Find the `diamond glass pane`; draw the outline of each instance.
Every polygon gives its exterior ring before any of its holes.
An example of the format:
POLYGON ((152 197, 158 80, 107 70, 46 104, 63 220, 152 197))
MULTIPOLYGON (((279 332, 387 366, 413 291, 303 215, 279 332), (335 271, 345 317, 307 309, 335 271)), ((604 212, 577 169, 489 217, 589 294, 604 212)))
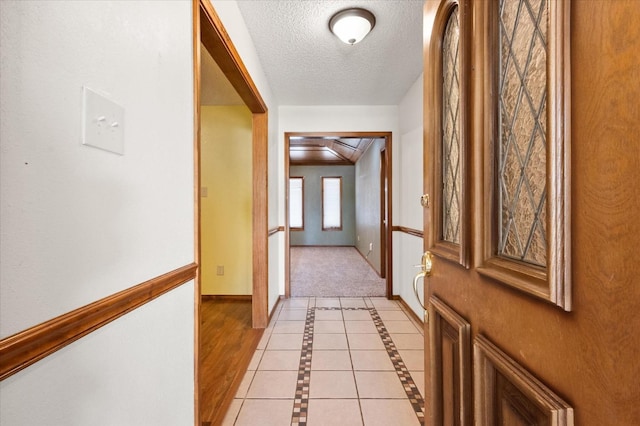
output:
POLYGON ((546 222, 546 168, 547 56, 548 0, 500 0, 499 10, 500 22, 499 40, 500 50, 499 91, 499 122, 500 140, 498 148, 499 220, 499 234, 498 255, 545 267, 547 263, 546 222))
POLYGON ((461 187, 460 164, 460 82, 459 39, 460 32, 458 10, 457 5, 449 16, 444 35, 442 56, 443 69, 442 106, 442 180, 443 184, 442 191, 442 213, 441 236, 442 240, 460 244, 460 199, 461 187))

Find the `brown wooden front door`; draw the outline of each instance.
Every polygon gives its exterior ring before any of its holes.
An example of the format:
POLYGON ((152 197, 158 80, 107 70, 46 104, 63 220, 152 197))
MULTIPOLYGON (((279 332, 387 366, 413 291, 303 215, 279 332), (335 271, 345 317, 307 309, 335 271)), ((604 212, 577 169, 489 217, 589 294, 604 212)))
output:
POLYGON ((637 1, 501 0, 426 0, 424 12, 425 67, 424 140, 424 186, 428 199, 424 211, 425 250, 432 254, 431 273, 423 279, 428 318, 425 324, 426 423, 436 425, 518 425, 523 424, 640 425, 640 336, 640 287, 637 249, 640 245, 640 112, 640 8, 637 1))

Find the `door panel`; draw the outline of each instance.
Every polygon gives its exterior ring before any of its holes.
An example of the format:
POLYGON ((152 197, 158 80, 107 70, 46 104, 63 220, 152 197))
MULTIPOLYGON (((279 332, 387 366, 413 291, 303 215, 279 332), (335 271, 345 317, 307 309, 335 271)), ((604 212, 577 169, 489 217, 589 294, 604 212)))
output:
MULTIPOLYGON (((640 13, 636 0, 608 0, 572 1, 570 5, 570 52, 571 73, 565 87, 571 103, 563 112, 571 114, 570 135, 570 168, 564 172, 571 177, 571 224, 565 230, 568 246, 552 248, 550 255, 571 260, 569 274, 573 284, 570 293, 571 313, 554 302, 505 283, 496 277, 478 272, 491 241, 487 241, 485 206, 493 199, 483 182, 488 139, 485 112, 491 79, 486 66, 486 53, 497 48, 489 43, 484 33, 483 8, 489 2, 470 0, 467 13, 472 22, 469 83, 471 96, 466 124, 469 128, 469 206, 469 270, 456 258, 435 249, 431 275, 424 280, 425 300, 435 296, 471 324, 470 335, 474 341, 481 335, 525 371, 572 406, 575 423, 582 425, 640 425, 639 383, 640 319, 636 309, 640 304, 639 268, 636 254, 640 241, 640 186, 640 121, 637 107, 640 91, 636 70, 640 69, 640 13)), ((434 144, 439 116, 435 117, 435 67, 440 41, 434 33, 436 14, 453 0, 426 0, 424 14, 425 69, 424 140, 425 165, 424 178, 425 192, 433 200, 438 183, 434 177, 434 144)), ((503 424, 513 424, 542 415, 521 397, 522 388, 504 373, 491 379, 492 393, 500 403, 493 411, 503 424)), ((441 395, 434 395, 434 379, 438 376, 432 358, 425 361, 426 401, 432 401, 437 397, 447 398, 438 406, 455 406, 455 387, 449 379, 441 395)), ((439 225, 433 224, 432 204, 424 209, 425 250, 432 250, 439 225)), ((433 356, 431 330, 425 328, 425 352, 427 359, 433 356)), ((426 424, 434 424, 434 405, 426 403, 426 424)), ((481 422, 478 411, 474 406, 472 417, 475 424, 492 424, 481 422)), ((444 366, 450 372, 453 359, 451 354, 444 366)), ((568 176, 557 176, 550 182, 557 183, 568 176)), ((475 390, 478 367, 473 366, 475 390)))
POLYGON ((573 424, 573 409, 549 389, 513 360, 491 343, 484 336, 478 335, 474 341, 475 403, 476 425, 482 426, 505 425, 541 425, 560 426, 573 424))
POLYGON ((430 311, 430 328, 432 375, 432 394, 433 424, 454 425, 471 425, 471 356, 470 324, 437 297, 432 295, 429 303, 430 311))

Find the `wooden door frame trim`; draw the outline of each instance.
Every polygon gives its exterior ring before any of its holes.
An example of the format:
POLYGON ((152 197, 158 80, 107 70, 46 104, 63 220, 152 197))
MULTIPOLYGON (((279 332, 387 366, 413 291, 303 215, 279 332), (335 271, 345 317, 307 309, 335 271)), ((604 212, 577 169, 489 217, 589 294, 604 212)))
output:
POLYGON ((288 212, 289 200, 289 187, 288 182, 289 178, 290 160, 289 156, 290 138, 294 136, 348 138, 385 138, 385 158, 387 166, 387 186, 388 184, 387 197, 388 221, 386 235, 386 258, 384 261, 386 265, 386 297, 390 300, 393 296, 393 263, 392 240, 393 236, 392 215, 392 132, 366 131, 359 132, 284 132, 284 177, 285 199, 285 292, 285 298, 290 298, 290 233, 288 212))
POLYGON ((385 253, 385 261, 380 263, 380 276, 386 279, 387 275, 388 261, 386 254, 388 242, 389 227, 391 227, 387 217, 388 209, 388 200, 385 199, 386 191, 388 191, 389 181, 389 176, 387 173, 388 163, 387 165, 386 146, 385 142, 385 146, 381 149, 380 164, 381 173, 379 177, 380 179, 380 205, 381 217, 380 224, 381 230, 380 234, 381 242, 381 252, 385 253))
MULTIPOLYGON (((268 209, 267 164, 268 132, 268 110, 249 73, 209 0, 193 0, 198 2, 200 32, 194 36, 198 50, 200 40, 212 55, 229 81, 245 102, 252 114, 253 134, 252 144, 253 164, 253 299, 253 326, 257 328, 266 327, 267 313, 267 267, 268 227, 267 223, 268 209)), ((196 146, 194 151, 200 152, 199 126, 200 122, 199 87, 200 82, 199 73, 199 62, 195 69, 197 89, 195 97, 197 101, 196 146)), ((196 191, 199 195, 200 166, 198 157, 196 161, 196 191)), ((200 260, 200 236, 198 231, 196 244, 198 263, 200 260)), ((198 227, 200 222, 200 206, 199 197, 196 197, 198 227)), ((199 53, 194 56, 200 61, 199 53)))
MULTIPOLYGON (((192 0, 193 17, 194 87, 194 207, 195 235, 194 241, 195 263, 201 265, 201 232, 200 228, 201 216, 200 189, 201 174, 200 153, 200 132, 201 110, 200 104, 201 76, 201 56, 200 49, 201 43, 209 52, 231 84, 241 97, 252 114, 252 158, 253 204, 252 221, 253 249, 252 322, 254 328, 265 328, 268 322, 268 129, 268 109, 225 28, 209 0, 192 0)), ((201 276, 198 272, 195 282, 195 318, 194 322, 195 334, 194 350, 195 382, 194 408, 195 412, 195 424, 200 424, 200 401, 199 396, 200 370, 199 361, 201 276)))

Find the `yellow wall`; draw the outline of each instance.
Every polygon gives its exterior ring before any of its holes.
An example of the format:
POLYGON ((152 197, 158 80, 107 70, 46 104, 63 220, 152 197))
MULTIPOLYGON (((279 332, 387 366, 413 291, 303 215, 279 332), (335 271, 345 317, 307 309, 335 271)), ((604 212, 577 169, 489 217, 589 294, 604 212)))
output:
POLYGON ((219 295, 252 295, 252 116, 246 106, 202 106, 201 122, 201 260, 202 294, 219 295), (217 275, 218 266, 224 266, 224 275, 217 275))

